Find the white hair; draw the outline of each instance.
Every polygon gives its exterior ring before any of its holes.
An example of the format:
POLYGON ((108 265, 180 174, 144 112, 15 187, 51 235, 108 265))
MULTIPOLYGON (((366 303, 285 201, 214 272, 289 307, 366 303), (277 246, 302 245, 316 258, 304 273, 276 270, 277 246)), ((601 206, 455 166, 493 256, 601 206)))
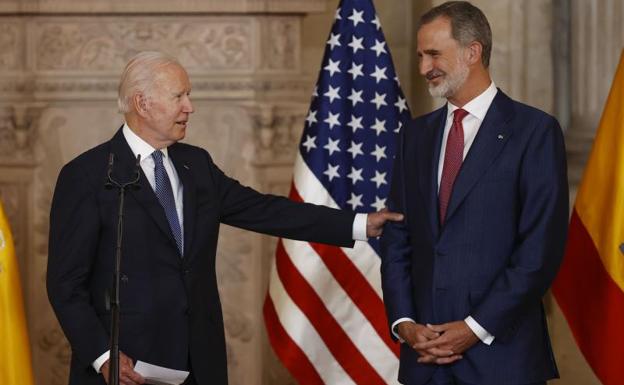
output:
POLYGON ((140 93, 144 95, 149 95, 159 68, 165 66, 174 64, 175 65, 181 66, 177 59, 164 53, 156 51, 144 51, 137 54, 130 59, 123 71, 121 77, 118 90, 118 107, 120 112, 125 114, 131 111, 133 97, 136 93, 140 93))

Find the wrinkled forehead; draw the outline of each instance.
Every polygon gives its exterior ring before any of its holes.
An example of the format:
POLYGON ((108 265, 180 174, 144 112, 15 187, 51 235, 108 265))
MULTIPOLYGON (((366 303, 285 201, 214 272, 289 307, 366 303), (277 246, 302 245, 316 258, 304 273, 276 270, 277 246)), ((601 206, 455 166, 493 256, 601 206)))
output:
POLYGON ((439 49, 459 46, 459 42, 452 36, 452 30, 450 20, 445 17, 439 17, 429 22, 421 25, 418 30, 417 35, 417 48, 419 52, 432 49, 439 49))
POLYGON ((190 81, 187 72, 180 64, 170 63, 159 66, 154 70, 153 79, 154 86, 170 89, 174 89, 183 88, 183 89, 190 88, 190 81))
POLYGON ((176 77, 188 77, 186 70, 180 65, 176 63, 167 63, 155 67, 153 71, 153 79, 159 81, 165 79, 176 77))
POLYGON ((452 25, 451 21, 448 17, 440 16, 426 23, 420 24, 417 31, 417 37, 434 36, 439 37, 452 38, 452 25))

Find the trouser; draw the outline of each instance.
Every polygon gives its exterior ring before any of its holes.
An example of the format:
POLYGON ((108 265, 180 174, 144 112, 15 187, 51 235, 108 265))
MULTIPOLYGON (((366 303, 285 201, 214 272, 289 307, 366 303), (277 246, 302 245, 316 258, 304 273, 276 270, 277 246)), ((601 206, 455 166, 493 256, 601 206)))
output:
MULTIPOLYGON (((454 376, 452 372, 448 366, 439 366, 434 373, 431 379, 424 385, 479 385, 477 384, 473 384, 462 381, 454 376)), ((523 384, 526 385, 546 385, 546 382, 535 382, 537 383, 523 384)))

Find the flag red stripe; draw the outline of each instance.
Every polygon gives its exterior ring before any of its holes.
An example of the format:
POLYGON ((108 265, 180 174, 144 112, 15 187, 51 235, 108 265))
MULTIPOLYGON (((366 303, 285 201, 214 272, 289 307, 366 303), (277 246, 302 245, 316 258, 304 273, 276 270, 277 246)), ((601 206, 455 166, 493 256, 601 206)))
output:
POLYGON ((624 294, 605 269, 599 254, 586 228, 574 209, 571 219, 564 261, 552 288, 553 293, 569 324, 577 343, 588 362, 604 385, 616 385, 622 383, 622 359, 624 352, 624 294))
POLYGON ((400 351, 399 344, 394 342, 390 336, 389 328, 384 305, 381 299, 344 252, 339 248, 322 244, 312 243, 310 244, 319 255, 326 265, 328 269, 346 292, 354 303, 368 320, 379 336, 394 354, 398 359, 400 351))
MULTIPOLYGON (((379 336, 394 354, 398 359, 400 351, 399 344, 393 341, 390 336, 388 328, 388 323, 383 302, 382 300, 369 283, 345 253, 338 247, 315 243, 309 243, 318 254, 334 277, 366 318, 379 336)), ((290 199, 295 201, 302 202, 303 200, 293 184, 290 194, 290 199)))
POLYGON ((285 289, 291 298, 314 326, 330 352, 348 375, 357 383, 374 385, 375 384, 387 384, 374 369, 325 307, 321 299, 311 286, 296 268, 288 256, 280 239, 277 244, 276 257, 276 266, 279 277, 285 289))
POLYGON ((263 308, 264 318, 269 341, 277 355, 300 385, 323 385, 325 384, 313 365, 303 351, 291 337, 287 333, 283 327, 279 319, 273 302, 269 294, 267 295, 263 308))

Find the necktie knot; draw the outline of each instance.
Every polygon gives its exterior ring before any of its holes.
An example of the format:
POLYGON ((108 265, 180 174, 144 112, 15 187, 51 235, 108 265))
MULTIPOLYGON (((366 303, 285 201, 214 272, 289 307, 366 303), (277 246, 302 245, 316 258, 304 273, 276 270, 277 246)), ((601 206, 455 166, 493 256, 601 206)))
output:
POLYGON ((456 109, 454 112, 454 116, 453 120, 454 124, 458 124, 462 122, 465 117, 469 114, 466 110, 462 109, 456 109))
POLYGON ((155 162, 155 164, 159 165, 159 166, 163 165, 163 158, 164 154, 163 153, 161 150, 155 150, 151 155, 155 162))

